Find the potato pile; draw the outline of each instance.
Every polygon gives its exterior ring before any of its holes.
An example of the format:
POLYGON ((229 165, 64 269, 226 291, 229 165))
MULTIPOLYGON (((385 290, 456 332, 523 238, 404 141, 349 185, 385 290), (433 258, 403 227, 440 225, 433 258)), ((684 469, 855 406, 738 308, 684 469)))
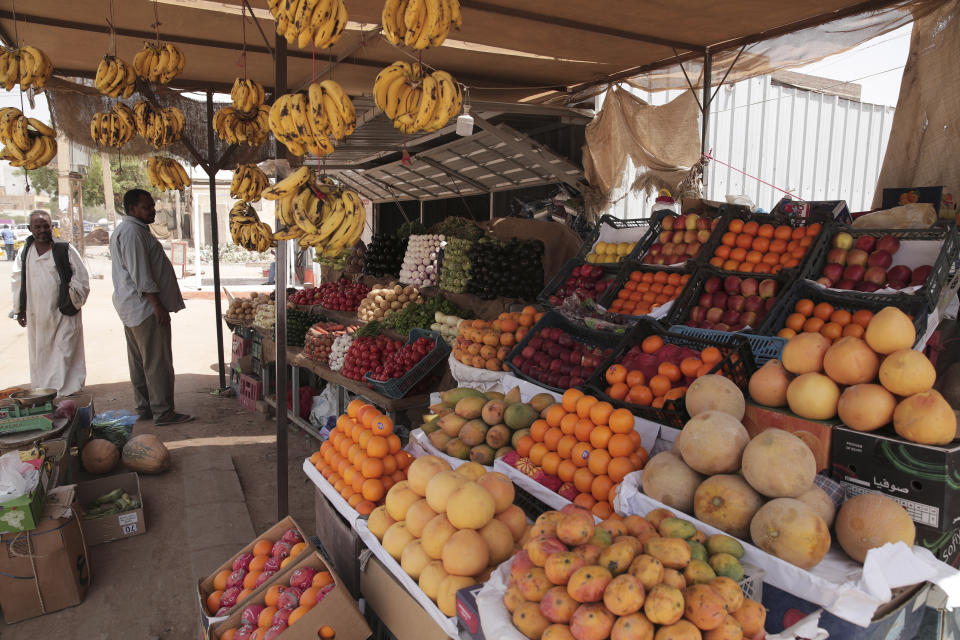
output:
POLYGON ((232 323, 248 325, 253 322, 258 306, 270 301, 269 294, 254 293, 250 298, 234 298, 231 302, 225 315, 225 318, 232 323))
POLYGON ((423 301, 418 287, 411 285, 403 286, 394 282, 382 286, 377 284, 361 303, 357 312, 358 318, 365 322, 382 320, 393 312, 398 311, 413 303, 419 303, 423 301))

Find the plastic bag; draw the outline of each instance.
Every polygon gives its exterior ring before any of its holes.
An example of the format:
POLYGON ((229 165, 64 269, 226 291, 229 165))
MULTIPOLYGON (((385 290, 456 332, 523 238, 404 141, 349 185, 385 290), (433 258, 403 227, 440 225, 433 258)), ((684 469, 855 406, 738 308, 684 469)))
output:
POLYGON ((39 482, 39 470, 32 465, 21 460, 18 451, 12 451, 0 456, 0 502, 4 502, 18 498, 28 494, 36 488, 39 482))
POLYGON ((121 450, 131 436, 133 426, 139 416, 126 410, 112 410, 94 416, 91 425, 92 437, 108 440, 121 450))
POLYGON ((335 386, 328 384, 321 393, 312 397, 312 404, 309 416, 309 422, 320 429, 325 426, 329 417, 337 415, 336 406, 336 393, 335 386))

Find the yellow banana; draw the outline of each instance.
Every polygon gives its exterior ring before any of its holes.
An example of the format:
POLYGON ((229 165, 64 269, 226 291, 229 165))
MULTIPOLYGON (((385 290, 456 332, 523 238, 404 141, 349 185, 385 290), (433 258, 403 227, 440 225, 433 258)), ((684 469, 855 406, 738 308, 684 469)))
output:
POLYGON ((311 169, 304 165, 276 184, 269 188, 263 191, 262 196, 266 199, 275 200, 294 192, 299 191, 300 187, 305 184, 313 178, 313 173, 311 169))

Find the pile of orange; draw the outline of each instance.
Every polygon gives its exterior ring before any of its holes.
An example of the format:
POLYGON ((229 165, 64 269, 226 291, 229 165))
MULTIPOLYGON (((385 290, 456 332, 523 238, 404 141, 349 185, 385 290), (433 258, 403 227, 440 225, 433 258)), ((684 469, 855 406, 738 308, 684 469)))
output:
MULTIPOLYGON (((238 604, 253 592, 257 587, 265 566, 270 558, 273 551, 275 542, 265 538, 261 538, 256 542, 251 550, 253 557, 247 567, 247 572, 243 579, 242 589, 235 600, 238 604)), ((219 611, 221 598, 226 590, 228 581, 232 573, 231 569, 223 569, 214 575, 213 584, 214 589, 207 597, 206 604, 209 615, 214 615, 219 611)), ((298 542, 291 547, 288 556, 284 558, 280 564, 281 569, 294 560, 306 547, 306 542, 298 542)))
POLYGON ((640 434, 634 430, 634 416, 628 409, 615 409, 609 402, 603 402, 576 389, 569 389, 563 394, 561 402, 548 408, 542 418, 532 423, 529 434, 522 437, 516 444, 518 455, 528 458, 547 473, 558 477, 563 483, 571 483, 580 493, 573 501, 601 518, 610 517, 615 488, 627 474, 643 468, 647 459, 647 451, 642 447, 640 434))
POLYGON ((784 268, 792 268, 797 267, 820 232, 823 225, 815 223, 805 227, 794 228, 788 225, 761 224, 754 221, 745 221, 733 218, 709 262, 713 266, 724 270, 741 272, 774 274, 784 268))
MULTIPOLYGON (((291 626, 306 614, 318 601, 323 591, 334 583, 332 575, 327 571, 319 571, 313 575, 311 586, 303 591, 299 598, 298 606, 291 611, 286 619, 287 625, 291 626)), ((280 596, 290 585, 274 584, 268 588, 264 595, 264 607, 257 618, 257 629, 250 638, 262 638, 266 630, 274 625, 274 618, 280 609, 279 604, 280 596)), ((220 636, 222 640, 233 640, 239 629, 228 629, 220 636)))
POLYGON ((609 310, 614 313, 630 315, 643 315, 664 304, 678 297, 691 275, 662 271, 633 271, 621 290, 617 293, 617 297, 611 304, 609 310))
POLYGON ((361 514, 369 514, 383 499, 392 485, 405 479, 406 469, 412 460, 410 454, 402 450, 401 439, 393 432, 394 422, 374 406, 357 399, 349 403, 346 415, 339 416, 335 428, 330 431, 329 437, 311 457, 310 462, 346 501, 361 514))
POLYGON ((520 312, 502 312, 495 321, 477 320, 463 320, 460 324, 457 338, 452 350, 455 359, 469 366, 494 371, 509 371, 508 367, 504 364, 507 355, 514 345, 520 342, 534 324, 542 318, 543 312, 538 312, 534 306, 527 306, 520 312))
POLYGON ((844 309, 839 309, 826 302, 817 303, 807 298, 796 301, 794 311, 786 319, 784 327, 779 330, 777 336, 789 339, 800 333, 819 333, 832 342, 842 337, 852 336, 858 338, 862 338, 869 323, 873 316, 873 312, 865 309, 858 310, 852 313, 844 309))
MULTIPOLYGON (((621 364, 611 365, 604 374, 608 385, 604 392, 611 398, 640 406, 663 407, 666 401, 683 397, 688 387, 682 383, 688 378, 697 378, 710 372, 723 357, 719 349, 715 347, 706 347, 700 351, 699 357, 689 357, 682 360, 679 365, 668 362, 659 363, 656 375, 647 380, 643 372, 638 370, 629 370, 621 364)), ((655 355, 664 345, 663 339, 657 335, 652 335, 645 338, 640 345, 642 352, 655 355)))

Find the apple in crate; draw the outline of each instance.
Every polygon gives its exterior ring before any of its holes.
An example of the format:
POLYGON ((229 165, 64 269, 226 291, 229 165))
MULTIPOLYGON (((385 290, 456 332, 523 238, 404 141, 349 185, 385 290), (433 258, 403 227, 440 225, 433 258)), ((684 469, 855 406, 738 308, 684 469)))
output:
POLYGON ((898 250, 900 246, 899 240, 893 236, 888 234, 883 236, 876 241, 876 250, 881 251, 879 250, 885 251, 891 254, 895 254, 898 250))
POLYGON ((833 248, 827 253, 827 263, 843 265, 847 262, 847 249, 833 248))
POLYGON ((848 251, 846 265, 858 265, 863 266, 867 265, 869 255, 867 251, 858 248, 848 251))
POLYGON ((835 235, 833 241, 833 247, 848 250, 853 247, 854 241, 852 235, 846 232, 842 232, 835 235))
POLYGON ((882 287, 886 281, 886 270, 880 266, 871 266, 865 273, 863 277, 864 282, 875 284, 879 287, 882 287))
POLYGON ((910 280, 910 285, 922 285, 926 283, 932 272, 932 266, 928 265, 922 265, 913 270, 910 280))
POLYGON ((868 259, 868 265, 871 267, 880 267, 885 269, 889 267, 892 262, 892 254, 887 251, 879 249, 871 253, 868 259))
POLYGON ((911 281, 911 270, 907 267, 903 265, 898 265, 889 269, 886 274, 886 280, 889 287, 896 289, 902 289, 909 285, 911 281))
POLYGON ((864 235, 857 238, 854 244, 855 249, 868 253, 874 249, 876 245, 876 238, 868 235, 864 235))

